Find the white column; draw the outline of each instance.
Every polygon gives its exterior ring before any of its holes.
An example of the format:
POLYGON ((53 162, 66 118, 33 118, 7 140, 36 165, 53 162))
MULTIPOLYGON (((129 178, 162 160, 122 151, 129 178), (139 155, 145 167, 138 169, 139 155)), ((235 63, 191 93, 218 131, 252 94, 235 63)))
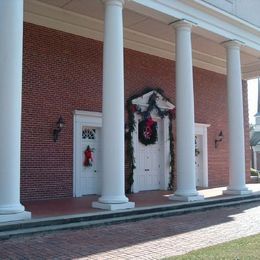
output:
POLYGON ((134 203, 128 201, 128 199, 125 195, 125 159, 124 136, 124 72, 123 49, 123 22, 122 11, 124 3, 124 0, 103 0, 105 7, 104 36, 103 63, 103 103, 102 142, 102 161, 103 165, 102 188, 102 195, 99 199, 99 202, 94 202, 93 207, 111 210, 130 208, 134 208, 134 203))
POLYGON ((182 20, 174 23, 174 26, 176 34, 176 40, 175 44, 176 52, 176 161, 177 183, 177 189, 174 195, 172 195, 169 199, 186 201, 203 200, 203 196, 199 195, 196 189, 195 158, 195 136, 194 113, 194 104, 193 81, 192 55, 191 36, 192 24, 182 20))
POLYGON ((225 48, 226 46, 227 64, 227 81, 228 103, 228 109, 229 123, 228 121, 229 131, 229 185, 226 191, 223 192, 226 194, 246 194, 251 193, 245 185, 245 157, 244 134, 243 105, 242 84, 241 72, 240 53, 240 43, 237 41, 229 41, 224 43, 225 48))
POLYGON ((23 28, 23 0, 13 0, 11 1, 0 1, 0 138, 1 142, 0 149, 0 222, 18 220, 30 218, 30 213, 24 211, 24 207, 20 203, 20 161, 21 125, 21 103, 22 81, 22 50, 23 28))

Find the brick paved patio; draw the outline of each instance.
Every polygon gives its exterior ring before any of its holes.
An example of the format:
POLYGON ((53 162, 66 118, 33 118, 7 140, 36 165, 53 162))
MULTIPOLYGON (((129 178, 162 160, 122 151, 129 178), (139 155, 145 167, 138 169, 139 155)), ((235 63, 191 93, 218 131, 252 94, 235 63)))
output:
POLYGON ((249 203, 234 207, 228 207, 207 211, 188 214, 186 215, 140 221, 135 223, 125 223, 116 225, 99 227, 85 230, 65 231, 47 234, 21 238, 14 238, 0 242, 0 259, 109 259, 160 259, 167 256, 182 254, 195 249, 255 234, 260 232, 260 203, 249 203))

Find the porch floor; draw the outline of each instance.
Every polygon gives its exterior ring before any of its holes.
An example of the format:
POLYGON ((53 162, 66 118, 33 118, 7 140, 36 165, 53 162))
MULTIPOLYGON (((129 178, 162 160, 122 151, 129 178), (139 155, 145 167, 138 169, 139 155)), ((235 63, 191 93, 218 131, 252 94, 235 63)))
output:
MULTIPOLYGON (((32 218, 52 217, 57 216, 78 214, 96 212, 101 212, 104 210, 95 209, 91 207, 92 202, 97 200, 99 196, 95 195, 90 195, 77 198, 65 198, 48 200, 44 200, 23 202, 23 204, 28 212, 29 210, 32 214, 32 218)), ((161 205, 172 204, 189 203, 187 202, 181 202, 173 201, 168 198, 172 193, 172 191, 145 191, 137 193, 128 195, 129 201, 134 202, 136 207, 149 207, 161 205)), ((234 197, 234 195, 223 195, 222 193, 227 187, 220 187, 218 188, 204 189, 200 189, 199 193, 205 197, 205 200, 210 200, 218 198, 222 198, 223 199, 227 198, 234 197)), ((254 193, 260 193, 260 183, 255 184, 248 184, 247 187, 254 193)))

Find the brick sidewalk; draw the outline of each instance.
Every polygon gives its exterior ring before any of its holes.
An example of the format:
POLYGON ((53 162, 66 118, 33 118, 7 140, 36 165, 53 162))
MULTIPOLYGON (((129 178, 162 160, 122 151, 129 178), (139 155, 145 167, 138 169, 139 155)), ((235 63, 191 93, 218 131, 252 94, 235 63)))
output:
POLYGON ((233 207, 224 208, 178 216, 163 218, 146 220, 134 223, 126 223, 83 230, 71 231, 65 231, 21 238, 14 238, 4 241, 0 241, 0 259, 84 259, 160 259, 164 257, 185 253, 192 250, 254 234, 260 233, 260 203, 251 203, 233 207))

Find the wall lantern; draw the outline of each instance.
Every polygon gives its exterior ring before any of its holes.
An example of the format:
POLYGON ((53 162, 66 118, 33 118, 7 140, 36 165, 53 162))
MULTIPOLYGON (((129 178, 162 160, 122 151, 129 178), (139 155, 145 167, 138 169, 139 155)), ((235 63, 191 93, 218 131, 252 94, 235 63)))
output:
POLYGON ((218 136, 216 137, 215 142, 215 148, 219 147, 218 146, 218 143, 222 141, 224 137, 222 130, 221 130, 218 136))
POLYGON ((55 143, 58 139, 59 134, 64 127, 65 125, 65 123, 61 115, 56 123, 56 128, 53 129, 53 140, 55 143))
POLYGON ((129 126, 126 122, 124 127, 125 131, 125 134, 128 134, 129 132, 129 126))

